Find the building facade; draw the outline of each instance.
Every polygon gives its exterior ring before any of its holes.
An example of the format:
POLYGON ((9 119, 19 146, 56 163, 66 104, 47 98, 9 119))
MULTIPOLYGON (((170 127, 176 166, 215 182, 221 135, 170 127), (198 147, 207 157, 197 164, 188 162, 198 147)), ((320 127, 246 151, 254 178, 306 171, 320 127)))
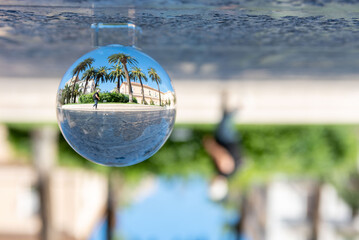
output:
MULTIPOLYGON (((82 94, 87 94, 95 91, 95 83, 94 79, 92 79, 88 80, 87 85, 85 90, 86 81, 85 80, 81 80, 78 78, 76 82, 79 86, 79 90, 78 92, 82 94)), ((71 87, 72 88, 76 78, 76 76, 73 76, 72 78, 65 83, 65 87, 67 85, 71 87)), ((79 97, 79 93, 78 96, 76 98, 76 102, 78 102, 79 97)))
MULTIPOLYGON (((166 99, 169 97, 165 93, 161 92, 159 93, 158 89, 153 88, 147 85, 143 85, 144 95, 145 100, 147 104, 149 104, 160 105, 159 100, 161 94, 161 99, 162 105, 166 103, 166 99)), ((133 97, 137 98, 138 103, 141 103, 142 98, 142 94, 141 85, 140 83, 132 82, 131 82, 133 97)), ((128 87, 128 83, 127 82, 123 82, 120 87, 120 93, 129 95, 128 87)))

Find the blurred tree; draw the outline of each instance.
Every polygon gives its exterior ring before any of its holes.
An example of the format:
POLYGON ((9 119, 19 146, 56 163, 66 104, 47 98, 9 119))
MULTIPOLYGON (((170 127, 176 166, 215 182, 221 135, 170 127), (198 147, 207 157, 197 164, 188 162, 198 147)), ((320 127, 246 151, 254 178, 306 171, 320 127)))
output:
POLYGON ((338 190, 339 195, 340 195, 345 202, 351 207, 352 211, 352 218, 353 218, 358 215, 359 205, 359 174, 357 170, 358 169, 353 169, 350 173, 343 175, 336 174, 334 181, 334 184, 338 190))

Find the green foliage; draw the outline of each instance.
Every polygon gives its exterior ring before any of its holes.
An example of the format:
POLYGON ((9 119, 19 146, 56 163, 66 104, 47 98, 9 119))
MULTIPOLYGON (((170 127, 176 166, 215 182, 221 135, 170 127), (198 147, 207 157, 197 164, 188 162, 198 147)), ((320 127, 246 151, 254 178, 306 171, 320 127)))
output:
POLYGON ((313 178, 322 181, 331 181, 334 172, 344 174, 354 167, 357 153, 357 138, 354 127, 346 126, 247 126, 243 126, 239 128, 242 135, 242 146, 246 160, 246 165, 241 173, 236 176, 236 182, 242 185, 248 185, 254 182, 262 182, 268 180, 274 175, 283 174, 291 176, 313 178))
POLYGON ((70 103, 70 99, 72 96, 72 90, 71 85, 70 87, 67 83, 62 91, 62 92, 61 96, 62 94, 61 104, 68 104, 70 103))
MULTIPOLYGON (((349 172, 355 167, 357 148, 354 127, 340 126, 240 126, 238 130, 241 134, 242 146, 245 162, 244 167, 238 171, 231 182, 231 186, 244 188, 256 182, 264 182, 279 174, 296 177, 305 177, 314 178, 324 181, 332 181, 334 173, 344 175, 349 172)), ((197 126, 187 129, 192 133, 190 138, 183 142, 175 142, 170 138, 166 143, 154 156, 140 164, 125 168, 112 168, 112 170, 120 173, 127 179, 135 180, 146 174, 158 174, 169 177, 178 175, 183 176, 200 175, 209 177, 215 173, 214 164, 202 145, 202 138, 213 133, 213 126, 197 126)), ((75 159, 86 167, 94 168, 99 166, 79 157, 75 159)))
MULTIPOLYGON (((121 93, 113 92, 105 92, 99 94, 100 96, 101 102, 114 103, 112 102, 119 103, 125 103, 129 102, 129 96, 121 93)), ((92 103, 94 102, 93 97, 94 92, 89 94, 81 95, 79 99, 80 103, 92 103)), ((134 102, 137 103, 137 99, 134 98, 134 102)))
POLYGON ((63 93, 60 98, 60 102, 62 106, 63 105, 65 104, 66 97, 63 93))
POLYGON ((25 128, 21 126, 15 126, 9 125, 11 126, 8 126, 9 131, 9 135, 8 139, 15 153, 15 157, 21 161, 25 162, 29 162, 31 157, 31 146, 30 133, 29 128, 25 128))
POLYGON ((79 102, 82 103, 90 103, 94 102, 93 97, 92 98, 93 93, 89 93, 91 94, 85 94, 80 96, 79 98, 79 102))
POLYGON ((88 68, 90 68, 92 64, 95 60, 92 58, 88 58, 86 59, 85 59, 81 62, 74 68, 72 72, 73 76, 77 75, 78 74, 83 71, 84 71, 88 68))
POLYGON ((150 105, 155 105, 153 100, 151 98, 150 101, 150 105))
POLYGON ((102 102, 119 102, 123 103, 128 102, 128 96, 123 95, 125 94, 120 94, 116 92, 104 92, 106 93, 101 93, 100 96, 102 102))
MULTIPOLYGON (((231 187, 243 188, 257 182, 264 182, 279 174, 295 177, 305 177, 327 182, 334 182, 342 194, 356 208, 354 201, 357 195, 353 194, 352 188, 343 188, 347 186, 358 185, 356 179, 352 185, 353 180, 352 173, 356 166, 357 152, 357 133, 356 126, 263 126, 238 126, 238 136, 241 136, 241 143, 244 159, 244 165, 231 180, 231 187)), ((170 138, 158 152, 148 160, 134 166, 123 168, 113 168, 103 167, 88 161, 81 157, 71 149, 61 136, 59 143, 59 161, 60 165, 91 169, 103 173, 114 171, 119 173, 127 180, 136 180, 147 174, 158 174, 169 177, 178 175, 182 176, 199 175, 209 177, 216 173, 212 160, 203 147, 202 140, 204 136, 214 134, 214 125, 196 125, 192 126, 184 125, 175 127, 187 129, 191 134, 185 141, 179 142, 170 138)), ((10 126, 10 139, 16 150, 27 156, 31 147, 28 128, 16 128, 10 126)))

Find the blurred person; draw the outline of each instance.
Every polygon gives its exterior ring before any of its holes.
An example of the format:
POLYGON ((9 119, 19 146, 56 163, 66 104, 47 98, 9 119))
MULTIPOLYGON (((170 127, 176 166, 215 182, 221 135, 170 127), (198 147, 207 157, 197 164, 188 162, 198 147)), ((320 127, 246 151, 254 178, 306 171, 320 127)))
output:
POLYGON ((228 106, 227 97, 227 92, 222 92, 222 118, 215 130, 214 137, 208 136, 204 136, 203 143, 204 147, 211 157, 217 171, 216 176, 211 181, 209 189, 209 195, 212 200, 217 201, 223 200, 228 194, 228 179, 236 173, 242 163, 239 137, 235 128, 234 119, 237 109, 230 110, 228 106))
POLYGON ((97 111, 97 106, 99 99, 100 101, 99 92, 99 88, 93 95, 93 99, 95 102, 93 106, 93 109, 94 107, 97 111))

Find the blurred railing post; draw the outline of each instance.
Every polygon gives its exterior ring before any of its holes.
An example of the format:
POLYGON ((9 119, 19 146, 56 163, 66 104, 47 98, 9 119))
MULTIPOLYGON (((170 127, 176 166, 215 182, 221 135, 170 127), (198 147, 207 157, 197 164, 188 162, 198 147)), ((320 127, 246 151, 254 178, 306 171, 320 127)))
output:
POLYGON ((116 196, 113 185, 115 180, 114 175, 111 170, 108 177, 108 189, 107 204, 106 209, 107 227, 107 231, 106 235, 107 235, 106 239, 109 240, 113 240, 115 230, 116 222, 116 205, 117 201, 116 196))
POLYGON ((322 182, 318 181, 320 182, 314 182, 313 185, 311 192, 310 202, 308 204, 308 209, 307 213, 311 223, 310 231, 308 240, 315 240, 319 239, 320 221, 321 223, 320 208, 321 194, 322 186, 322 182))
POLYGON ((0 163, 5 163, 11 160, 12 156, 11 155, 11 151, 10 146, 8 140, 8 130, 6 126, 2 124, 0 124, 0 163))
POLYGON ((40 240, 53 240, 54 238, 52 222, 51 209, 50 181, 50 174, 56 162, 58 151, 57 146, 58 132, 56 128, 48 126, 37 128, 32 132, 32 141, 33 159, 35 168, 38 175, 38 188, 40 203, 40 214, 42 225, 40 236, 40 240))

